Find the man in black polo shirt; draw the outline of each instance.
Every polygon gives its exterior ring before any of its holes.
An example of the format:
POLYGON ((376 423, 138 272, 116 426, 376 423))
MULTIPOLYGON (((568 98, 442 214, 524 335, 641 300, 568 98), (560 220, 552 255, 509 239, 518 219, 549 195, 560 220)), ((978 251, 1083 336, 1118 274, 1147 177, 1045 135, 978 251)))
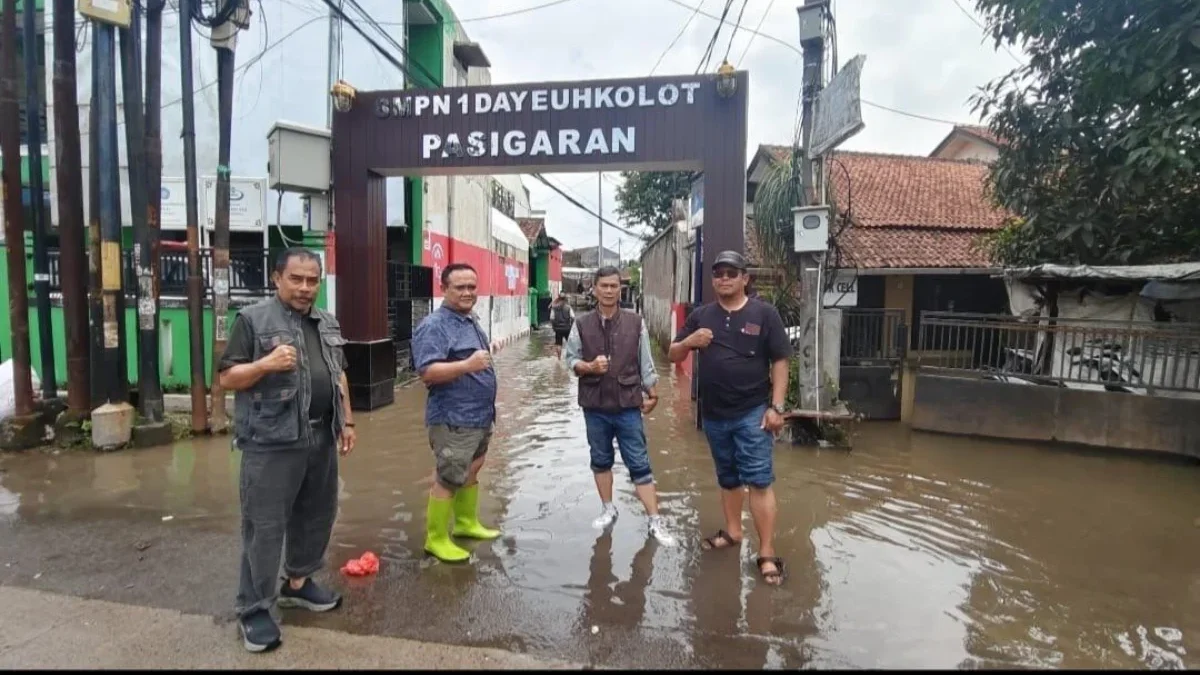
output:
POLYGON ((706 550, 734 547, 741 543, 744 487, 750 487, 750 508, 759 539, 759 554, 756 561, 762 578, 772 586, 782 583, 785 563, 775 555, 773 542, 777 510, 773 488, 773 451, 775 434, 782 429, 791 345, 778 311, 770 304, 745 295, 749 277, 744 257, 735 251, 722 251, 715 259, 712 274, 717 301, 700 306, 691 313, 669 349, 668 359, 681 363, 692 350, 699 350, 699 391, 704 430, 712 453, 721 493, 725 527, 703 541, 706 550))

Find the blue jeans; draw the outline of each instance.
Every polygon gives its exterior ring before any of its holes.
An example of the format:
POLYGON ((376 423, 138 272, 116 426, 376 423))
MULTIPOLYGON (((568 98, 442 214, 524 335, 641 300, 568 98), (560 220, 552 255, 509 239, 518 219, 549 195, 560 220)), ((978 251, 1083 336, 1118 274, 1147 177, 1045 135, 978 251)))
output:
POLYGON ((773 461, 774 436, 760 427, 768 406, 764 404, 749 411, 742 416, 732 419, 703 419, 703 426, 714 462, 719 486, 727 490, 734 489, 747 485, 753 488, 767 488, 774 482, 773 461))
POLYGON ((611 470, 615 460, 614 439, 619 447, 622 460, 629 472, 632 481, 636 486, 653 483, 641 410, 636 408, 629 408, 616 413, 610 413, 584 409, 584 416, 591 457, 591 468, 594 473, 604 473, 611 470))

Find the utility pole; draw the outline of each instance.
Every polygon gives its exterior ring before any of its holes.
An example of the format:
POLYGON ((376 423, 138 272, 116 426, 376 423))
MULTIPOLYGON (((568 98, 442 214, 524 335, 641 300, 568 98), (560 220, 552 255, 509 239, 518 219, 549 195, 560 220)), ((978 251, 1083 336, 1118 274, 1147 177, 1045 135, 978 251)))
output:
POLYGON ((203 312, 202 297, 203 281, 200 261, 196 150, 195 142, 192 37, 191 19, 193 12, 192 3, 200 0, 179 0, 180 56, 182 100, 182 131, 184 152, 188 266, 187 299, 189 322, 190 386, 192 432, 199 433, 208 429, 208 418, 205 396, 206 391, 203 340, 203 312))
POLYGON ((106 400, 106 388, 107 368, 104 341, 103 281, 101 272, 100 183, 99 142, 100 133, 99 118, 99 79, 96 67, 99 52, 97 43, 93 38, 92 47, 91 99, 89 106, 89 164, 88 249, 90 338, 89 343, 91 386, 91 408, 96 408, 106 400))
POLYGON ((75 6, 74 0, 53 0, 54 63, 53 86, 55 121, 57 195, 59 211, 60 259, 60 276, 67 354, 67 409, 78 418, 91 411, 91 362, 88 343, 88 285, 84 270, 87 265, 82 197, 81 150, 76 72, 75 6))
POLYGON ((98 136, 98 155, 94 160, 99 166, 99 204, 101 247, 101 282, 102 288, 106 399, 109 404, 127 403, 128 376, 122 371, 120 317, 124 310, 123 261, 121 242, 121 217, 119 197, 119 161, 117 135, 115 59, 115 27, 101 22, 93 22, 93 37, 96 42, 97 58, 93 65, 97 70, 98 89, 96 93, 98 136))
POLYGON ((28 318, 28 295, 26 275, 24 236, 24 219, 21 196, 20 115, 16 45, 17 39, 16 16, 16 0, 3 0, 3 12, 0 16, 0 154, 4 160, 0 172, 3 184, 3 199, 9 283, 9 309, 11 317, 15 410, 16 416, 28 416, 34 412, 31 374, 28 318))
POLYGON ((38 319, 42 390, 44 401, 54 399, 58 396, 49 292, 49 264, 47 246, 47 215, 45 211, 42 165, 42 145, 40 81, 37 64, 44 63, 44 46, 39 47, 36 29, 36 8, 34 2, 26 0, 23 4, 23 46, 26 95, 26 143, 28 152, 29 178, 34 257, 34 285, 38 319))
POLYGON ((603 257, 604 252, 603 233, 603 208, 602 191, 603 185, 602 172, 597 173, 598 186, 597 191, 598 197, 597 206, 598 228, 598 247, 597 270, 604 266, 603 257))
MULTIPOLYGON (((161 261, 160 257, 162 160, 161 125, 162 20, 165 0, 149 3, 146 9, 145 121, 145 155, 147 204, 146 213, 146 237, 142 243, 142 253, 151 279, 149 297, 153 305, 153 327, 155 384, 157 389, 158 410, 163 410, 161 383, 159 371, 159 325, 161 278, 161 261)), ((162 421, 161 415, 153 421, 162 421)))
POLYGON ((163 396, 159 379, 158 337, 156 328, 158 309, 154 291, 154 280, 148 260, 150 249, 156 244, 147 222, 148 212, 144 118, 141 85, 140 52, 138 42, 140 8, 135 5, 132 9, 133 15, 131 26, 120 33, 120 53, 128 163, 130 206, 134 240, 133 264, 137 280, 138 354, 138 412, 143 419, 152 422, 162 422, 164 412, 163 396))
MULTIPOLYGON (((816 411, 821 409, 819 381, 822 373, 817 341, 822 300, 821 275, 824 253, 811 254, 803 253, 800 257, 802 299, 800 313, 801 335, 799 349, 801 354, 799 378, 800 388, 800 409, 808 411, 816 411)), ((803 60, 802 121, 802 134, 801 147, 795 150, 799 155, 799 176, 801 187, 801 206, 815 204, 818 200, 815 194, 813 178, 813 158, 809 153, 816 99, 823 87, 824 37, 823 31, 818 37, 801 40, 803 60)), ((823 0, 805 0, 805 6, 825 5, 820 12, 831 12, 831 7, 823 0)))

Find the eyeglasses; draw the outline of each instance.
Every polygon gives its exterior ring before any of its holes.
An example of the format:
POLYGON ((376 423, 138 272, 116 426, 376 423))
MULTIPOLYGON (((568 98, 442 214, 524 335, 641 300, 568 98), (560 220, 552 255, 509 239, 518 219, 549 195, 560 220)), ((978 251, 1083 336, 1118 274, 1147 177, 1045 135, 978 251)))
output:
POLYGON ((716 269, 712 270, 712 277, 715 279, 735 279, 742 275, 742 271, 741 270, 730 268, 726 268, 722 269, 716 269))

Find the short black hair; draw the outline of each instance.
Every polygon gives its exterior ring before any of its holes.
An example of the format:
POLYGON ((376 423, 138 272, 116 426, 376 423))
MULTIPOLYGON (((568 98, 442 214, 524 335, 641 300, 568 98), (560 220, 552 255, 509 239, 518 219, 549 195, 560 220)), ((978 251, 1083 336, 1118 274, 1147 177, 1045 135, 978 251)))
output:
POLYGON ((285 249, 276 257, 275 272, 282 274, 285 270, 290 260, 295 258, 304 261, 314 261, 318 264, 318 269, 323 272, 323 268, 320 256, 315 252, 307 248, 297 246, 285 249))
POLYGON ((470 271, 473 273, 478 274, 474 267, 466 263, 454 263, 447 266, 442 270, 440 279, 441 285, 444 288, 448 286, 450 277, 454 272, 461 271, 470 271))
POLYGON ((614 266, 602 266, 595 272, 593 282, 594 284, 602 278, 613 276, 620 278, 620 271, 614 266))

